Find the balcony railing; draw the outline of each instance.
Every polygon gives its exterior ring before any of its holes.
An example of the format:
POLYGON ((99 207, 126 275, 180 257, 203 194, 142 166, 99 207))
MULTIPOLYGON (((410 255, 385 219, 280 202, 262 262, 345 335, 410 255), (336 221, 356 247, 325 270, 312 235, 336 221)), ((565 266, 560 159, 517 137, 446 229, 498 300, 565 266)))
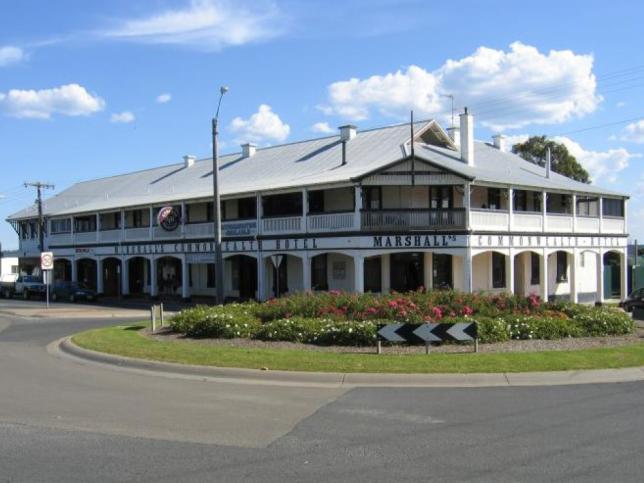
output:
POLYGON ((548 213, 546 223, 546 232, 558 232, 565 233, 573 231, 573 219, 572 215, 568 214, 558 214, 548 213))
POLYGON ((450 228, 465 228, 465 209, 461 208, 443 209, 439 210, 423 209, 374 210, 361 210, 361 225, 362 229, 371 230, 420 230, 450 228))
POLYGON ((509 228, 509 212, 505 211, 480 209, 482 210, 471 209, 471 221, 472 229, 486 231, 507 231, 509 228))
POLYGON ((48 240, 49 245, 64 245, 72 243, 72 233, 57 233, 49 235, 48 240))
POLYGON ((294 216, 292 217, 285 217, 263 218, 262 221, 262 233, 267 234, 271 234, 294 233, 301 232, 303 223, 302 222, 303 216, 294 216))
POLYGON ((594 234, 599 232, 600 221, 598 217, 582 217, 580 216, 576 218, 576 232, 583 233, 590 233, 594 234))
POLYGON ((184 232, 186 237, 204 237, 213 236, 214 231, 213 222, 193 223, 195 222, 186 224, 184 228, 184 232))
POLYGON ((99 241, 109 242, 116 241, 120 241, 122 235, 120 229, 112 229, 110 230, 105 230, 99 231, 99 241))
POLYGON ((354 228, 355 212, 347 212, 345 213, 335 213, 311 214, 307 217, 308 231, 313 232, 327 232, 343 230, 350 230, 354 228))
POLYGON ((516 210, 513 214, 513 230, 525 232, 539 232, 543 231, 543 217, 541 213, 518 212, 516 210))
POLYGON ((160 226, 153 226, 153 235, 154 239, 162 239, 181 238, 182 234, 181 229, 180 225, 173 230, 167 230, 160 226))
POLYGON ((625 232, 625 218, 620 218, 604 217, 602 220, 602 232, 612 234, 621 234, 625 232))
POLYGON ((127 228, 125 231, 125 240, 145 240, 150 238, 150 227, 137 227, 135 228, 127 228))
POLYGON ((74 233, 74 242, 77 243, 92 243, 97 241, 97 232, 95 231, 90 231, 88 232, 78 232, 74 233))

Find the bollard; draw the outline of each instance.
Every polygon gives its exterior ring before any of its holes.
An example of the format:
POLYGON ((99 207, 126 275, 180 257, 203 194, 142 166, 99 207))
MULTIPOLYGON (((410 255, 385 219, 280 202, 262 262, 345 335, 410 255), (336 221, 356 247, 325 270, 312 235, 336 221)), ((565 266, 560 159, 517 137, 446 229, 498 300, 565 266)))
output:
POLYGON ((427 355, 430 354, 430 344, 431 343, 427 342, 425 344, 425 352, 427 355))
POLYGON ((380 340, 378 340, 377 343, 377 354, 382 354, 382 344, 380 340))
POLYGON ((479 340, 477 336, 475 339, 475 353, 478 353, 479 351, 479 340))
POLYGON ((164 307, 162 302, 159 306, 160 314, 160 325, 162 329, 164 326, 164 307))
POLYGON ((154 333, 156 330, 156 309, 154 305, 153 304, 150 308, 151 312, 151 324, 152 332, 154 333))

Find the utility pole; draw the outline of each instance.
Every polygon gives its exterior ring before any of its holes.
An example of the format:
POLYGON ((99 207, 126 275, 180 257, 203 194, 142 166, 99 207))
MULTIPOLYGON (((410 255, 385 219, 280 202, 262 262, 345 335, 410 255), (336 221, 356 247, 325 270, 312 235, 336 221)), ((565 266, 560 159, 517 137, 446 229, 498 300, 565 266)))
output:
POLYGON ((37 199, 36 201, 38 209, 38 220, 39 242, 39 251, 42 252, 44 251, 44 225, 42 205, 42 189, 55 189, 54 185, 38 181, 36 182, 25 182, 24 185, 26 188, 31 187, 35 187, 37 190, 37 199))
POLYGON ((212 120, 213 174, 213 210, 215 266, 216 304, 224 304, 224 275, 221 228, 221 211, 219 187, 218 174, 218 120, 219 112, 223 96, 228 91, 228 87, 222 86, 220 89, 220 95, 215 116, 212 120))

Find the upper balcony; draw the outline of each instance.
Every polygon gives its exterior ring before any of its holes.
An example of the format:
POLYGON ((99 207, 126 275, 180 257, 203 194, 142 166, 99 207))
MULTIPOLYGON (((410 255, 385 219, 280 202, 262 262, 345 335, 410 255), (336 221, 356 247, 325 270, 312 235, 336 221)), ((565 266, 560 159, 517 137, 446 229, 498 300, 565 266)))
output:
MULTIPOLYGON (((222 202, 222 236, 226 238, 327 233, 370 232, 390 232, 450 230, 458 231, 594 235, 599 234, 621 235, 626 233, 625 201, 617 198, 591 196, 478 186, 471 186, 468 194, 465 184, 436 186, 372 186, 301 190, 226 200, 222 202)), ((49 220, 45 246, 71 246, 85 244, 184 239, 209 239, 214 235, 212 203, 205 201, 177 203, 173 206, 180 222, 168 227, 159 226, 155 219, 161 206, 132 209, 49 220)), ((21 250, 37 251, 37 224, 34 219, 17 224, 21 239, 21 250)))

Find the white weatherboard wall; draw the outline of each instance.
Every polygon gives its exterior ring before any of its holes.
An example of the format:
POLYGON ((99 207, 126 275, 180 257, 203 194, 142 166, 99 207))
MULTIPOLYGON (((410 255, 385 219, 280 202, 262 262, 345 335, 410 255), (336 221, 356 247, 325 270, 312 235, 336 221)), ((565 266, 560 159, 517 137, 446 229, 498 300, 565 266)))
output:
POLYGON ((452 256, 453 264, 453 282, 455 290, 464 291, 465 289, 464 261, 464 258, 459 256, 452 256))
POLYGON ((18 273, 18 258, 6 257, 1 259, 1 267, 0 278, 4 278, 4 276, 14 273, 18 273))
POLYGON ((209 288, 207 286, 207 264, 203 263, 196 263, 194 264, 190 264, 191 268, 192 285, 190 289, 191 295, 214 296, 215 294, 215 287, 209 288))
POLYGON ((590 299, 587 300, 584 298, 589 297, 589 294, 597 294, 598 288, 597 272, 598 266, 598 256, 596 253, 588 251, 578 253, 576 264, 577 282, 576 280, 577 292, 580 296, 580 302, 590 302, 590 299))
POLYGON ((556 253, 550 253, 548 256, 548 279, 549 296, 553 295, 558 296, 569 296, 571 292, 570 279, 571 281, 571 258, 570 254, 567 254, 568 263, 567 264, 567 274, 566 281, 557 283, 557 257, 556 253))
POLYGON ((515 256, 515 292, 519 295, 527 296, 527 295, 540 293, 540 284, 535 285, 531 284, 531 262, 532 252, 524 252, 515 256))
POLYGON ((491 287, 490 283, 491 277, 491 255, 490 251, 485 253, 474 256, 472 262, 472 267, 473 291, 488 291, 491 287))
POLYGON ((327 278, 329 290, 353 291, 354 287, 354 262, 352 258, 344 255, 331 253, 327 255, 327 278))

